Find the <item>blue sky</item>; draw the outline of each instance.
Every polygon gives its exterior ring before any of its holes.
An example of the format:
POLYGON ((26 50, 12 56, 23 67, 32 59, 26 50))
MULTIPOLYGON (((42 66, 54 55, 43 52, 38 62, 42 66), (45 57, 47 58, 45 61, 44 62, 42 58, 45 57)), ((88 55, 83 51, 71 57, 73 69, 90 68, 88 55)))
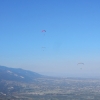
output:
POLYGON ((0 65, 4 65, 10 67, 19 67, 25 69, 31 70, 37 72, 41 74, 47 75, 62 76, 66 77, 71 76, 83 77, 88 76, 95 77, 100 76, 99 72, 100 68, 100 1, 98 0, 0 0, 0 65), (76 64, 83 61, 84 65, 78 65, 76 64), (46 30, 46 32, 41 32, 42 30, 46 30), (46 48, 41 48, 44 47, 46 48))

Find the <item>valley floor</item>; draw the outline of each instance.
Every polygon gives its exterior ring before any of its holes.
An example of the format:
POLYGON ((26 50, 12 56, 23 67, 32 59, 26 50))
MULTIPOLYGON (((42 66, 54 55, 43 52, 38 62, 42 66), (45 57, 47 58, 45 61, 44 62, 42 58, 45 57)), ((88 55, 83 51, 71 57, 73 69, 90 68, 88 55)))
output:
POLYGON ((13 81, 1 81, 0 84, 0 100, 100 100, 100 80, 98 79, 80 79, 64 78, 41 78, 34 80, 34 82, 30 83, 17 82, 13 81))

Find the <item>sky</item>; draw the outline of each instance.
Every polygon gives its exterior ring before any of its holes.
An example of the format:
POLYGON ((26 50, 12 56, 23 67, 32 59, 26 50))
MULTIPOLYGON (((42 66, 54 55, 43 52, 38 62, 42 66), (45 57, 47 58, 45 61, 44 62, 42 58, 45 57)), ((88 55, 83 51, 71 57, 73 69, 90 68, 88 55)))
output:
POLYGON ((45 75, 51 76, 70 77, 100 77, 100 0, 0 0, 0 65, 16 68, 20 68, 29 70, 45 75), (42 32, 42 30, 46 30, 46 32, 42 32), (80 63, 84 63, 84 65, 82 64, 77 64, 80 63))

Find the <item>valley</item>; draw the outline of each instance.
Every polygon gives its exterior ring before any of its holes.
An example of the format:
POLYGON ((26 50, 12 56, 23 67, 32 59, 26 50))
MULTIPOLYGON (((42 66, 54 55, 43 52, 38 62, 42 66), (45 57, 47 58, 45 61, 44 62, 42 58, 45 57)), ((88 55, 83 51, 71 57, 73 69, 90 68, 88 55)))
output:
POLYGON ((98 79, 86 79, 70 78, 56 78, 46 77, 44 78, 38 78, 33 81, 35 82, 22 82, 8 81, 4 81, 0 82, 0 85, 2 82, 2 94, 0 94, 0 100, 31 100, 99 100, 100 96, 100 80, 98 79))

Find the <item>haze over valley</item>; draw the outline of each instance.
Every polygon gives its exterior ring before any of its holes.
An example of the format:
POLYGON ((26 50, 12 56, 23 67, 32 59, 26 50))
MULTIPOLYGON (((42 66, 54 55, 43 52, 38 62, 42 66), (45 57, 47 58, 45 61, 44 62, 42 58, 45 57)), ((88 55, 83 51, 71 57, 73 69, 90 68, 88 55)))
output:
POLYGON ((53 77, 41 75, 35 72, 30 71, 18 68, 11 68, 3 66, 0 66, 0 100, 9 100, 7 99, 14 100, 64 100, 68 99, 73 100, 86 100, 90 99, 95 100, 99 100, 100 96, 100 79, 82 78, 63 78, 53 77))

